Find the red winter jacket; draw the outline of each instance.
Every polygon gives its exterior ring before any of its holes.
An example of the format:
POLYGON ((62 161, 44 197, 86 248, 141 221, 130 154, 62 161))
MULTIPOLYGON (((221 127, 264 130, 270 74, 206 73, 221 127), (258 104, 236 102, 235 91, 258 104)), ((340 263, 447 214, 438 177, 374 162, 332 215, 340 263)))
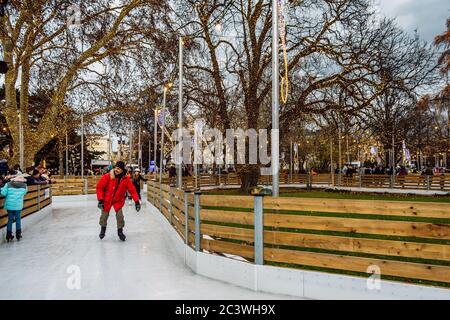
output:
POLYGON ((124 175, 120 180, 120 184, 118 184, 118 178, 116 178, 113 170, 109 173, 104 175, 99 181, 96 187, 98 201, 104 201, 104 211, 108 213, 111 209, 113 207, 116 212, 123 207, 125 203, 126 192, 127 190, 135 202, 139 200, 136 190, 131 180, 128 176, 124 175))

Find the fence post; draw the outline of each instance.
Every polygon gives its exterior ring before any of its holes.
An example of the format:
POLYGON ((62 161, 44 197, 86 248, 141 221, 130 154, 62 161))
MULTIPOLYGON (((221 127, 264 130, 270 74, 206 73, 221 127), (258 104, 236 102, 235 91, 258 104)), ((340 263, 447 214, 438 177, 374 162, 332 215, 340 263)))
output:
POLYGON ((173 193, 172 195, 172 187, 169 187, 169 201, 170 199, 169 208, 169 221, 172 226, 173 209, 172 202, 173 193))
POLYGON ((159 192, 160 190, 159 195, 159 199, 160 201, 159 200, 160 206, 159 206, 160 208, 160 212, 162 212, 162 182, 159 186, 159 192))
POLYGON ((255 265, 264 265, 264 222, 263 207, 263 203, 264 195, 255 195, 254 198, 254 243, 255 265))
POLYGON ((38 211, 40 211, 40 206, 41 208, 40 203, 40 190, 41 192, 40 187, 40 185, 37 185, 37 193, 38 191, 37 195, 37 199, 38 211))
POLYGON ((184 195, 185 216, 185 244, 188 245, 189 243, 189 210, 188 197, 188 193, 185 192, 184 195))
POLYGON ((88 178, 85 178, 84 185, 84 194, 87 195, 88 193, 88 178))
POLYGON ((359 188, 362 188, 362 181, 363 177, 362 173, 360 173, 359 178, 359 188))
POLYGON ((426 178, 427 190, 430 190, 431 189, 431 185, 430 176, 428 175, 426 175, 426 178))
POLYGON ((201 243, 200 224, 200 198, 201 192, 197 191, 196 191, 194 195, 194 199, 195 199, 194 203, 195 215, 195 248, 197 252, 201 252, 201 243))

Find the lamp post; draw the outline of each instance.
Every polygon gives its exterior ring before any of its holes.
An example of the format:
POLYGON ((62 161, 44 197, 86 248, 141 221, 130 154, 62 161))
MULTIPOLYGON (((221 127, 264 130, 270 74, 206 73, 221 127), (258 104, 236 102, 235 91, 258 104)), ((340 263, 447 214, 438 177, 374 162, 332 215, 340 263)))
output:
POLYGON ((138 138, 138 168, 141 169, 142 169, 142 157, 141 140, 141 127, 139 127, 138 138))
POLYGON ((158 121, 157 116, 158 118, 158 109, 159 108, 155 107, 154 114, 154 165, 155 175, 155 179, 156 181, 157 169, 157 161, 156 163, 157 155, 157 135, 158 121))
POLYGON ((68 146, 68 133, 66 128, 65 141, 66 139, 65 157, 66 155, 66 176, 70 175, 69 174, 69 163, 68 146))
POLYGON ((277 0, 272 0, 272 133, 271 138, 272 150, 271 154, 272 170, 272 193, 273 197, 279 197, 279 59, 278 54, 279 48, 278 15, 278 4, 277 0))
POLYGON ((160 173, 159 177, 160 189, 162 186, 162 177, 164 170, 164 148, 165 128, 165 118, 166 102, 167 94, 168 90, 172 87, 172 83, 170 83, 164 86, 163 98, 162 115, 162 126, 161 135, 160 156, 160 173))
MULTIPOLYGON (((178 118, 179 126, 178 124, 179 132, 179 144, 182 138, 183 120, 183 76, 184 46, 183 39, 181 36, 179 39, 179 101, 178 114, 178 118)), ((177 166, 177 188, 180 189, 182 188, 182 155, 180 152, 179 156, 181 157, 177 166)))
POLYGON ((19 122, 19 161, 21 169, 23 170, 24 166, 24 148, 23 129, 22 118, 21 111, 20 111, 18 116, 19 122))
POLYGON ((131 167, 133 160, 133 125, 131 121, 130 125, 129 142, 129 163, 131 167))
POLYGON ((81 118, 81 175, 83 181, 84 179, 84 116, 82 113, 81 118))

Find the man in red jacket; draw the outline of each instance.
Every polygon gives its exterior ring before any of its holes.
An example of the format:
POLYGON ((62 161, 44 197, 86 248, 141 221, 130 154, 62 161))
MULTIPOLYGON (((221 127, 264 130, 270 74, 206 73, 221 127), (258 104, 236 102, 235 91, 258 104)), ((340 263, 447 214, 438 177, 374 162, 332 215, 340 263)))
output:
POLYGON ((141 207, 136 190, 130 178, 126 176, 125 165, 122 161, 117 161, 115 168, 101 178, 97 185, 96 189, 98 201, 98 207, 103 211, 100 218, 101 232, 99 236, 101 240, 105 237, 107 222, 111 208, 114 208, 116 215, 119 240, 125 241, 126 237, 123 233, 123 229, 125 224, 124 217, 122 209, 125 203, 126 194, 127 190, 135 202, 136 209, 139 213, 141 207))

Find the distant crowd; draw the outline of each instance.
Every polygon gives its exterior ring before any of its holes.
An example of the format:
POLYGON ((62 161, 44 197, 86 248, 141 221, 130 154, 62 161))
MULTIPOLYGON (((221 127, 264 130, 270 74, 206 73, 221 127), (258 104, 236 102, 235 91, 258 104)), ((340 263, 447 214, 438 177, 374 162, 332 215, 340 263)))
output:
POLYGON ((10 167, 7 160, 0 160, 0 188, 15 178, 19 177, 23 178, 25 183, 29 186, 34 185, 45 185, 52 184, 56 182, 52 177, 52 173, 41 165, 29 167, 24 170, 17 164, 10 167))

